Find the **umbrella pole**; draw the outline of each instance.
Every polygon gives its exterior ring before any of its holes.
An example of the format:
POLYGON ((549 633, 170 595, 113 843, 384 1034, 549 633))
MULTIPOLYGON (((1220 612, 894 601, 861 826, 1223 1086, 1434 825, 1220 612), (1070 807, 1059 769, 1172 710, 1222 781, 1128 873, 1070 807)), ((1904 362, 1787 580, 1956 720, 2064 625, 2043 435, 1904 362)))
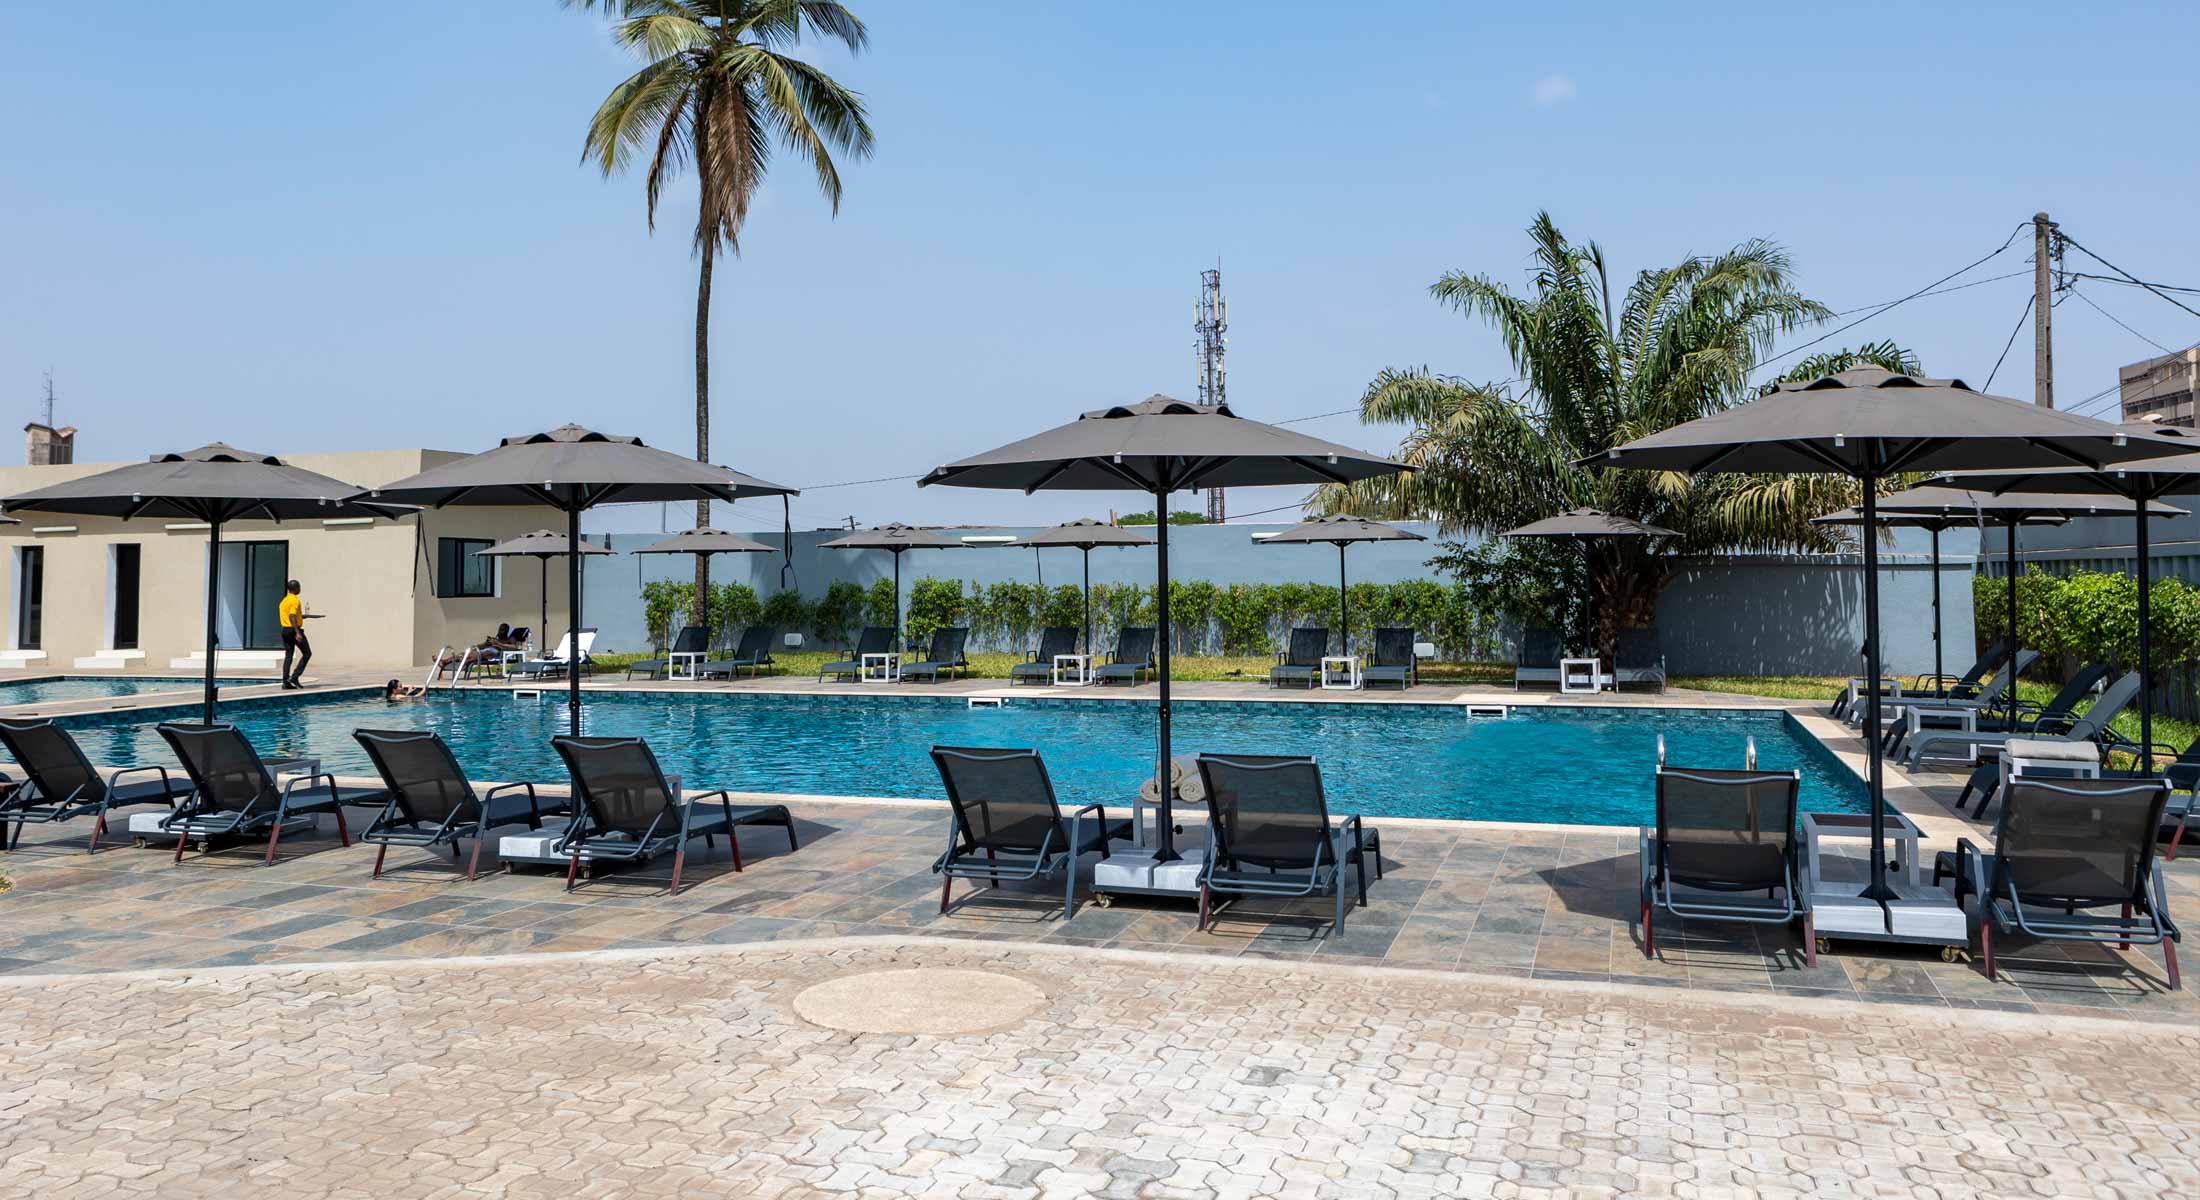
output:
POLYGON ((1933 634, 1936 693, 1936 698, 1945 698, 1945 688, 1942 636, 1941 559, 1940 550, 1940 530, 1936 527, 1931 529, 1933 634))
POLYGON ((2137 622, 2139 671, 2141 676, 2140 703, 2140 754, 2142 775, 2150 775, 2152 771, 2151 739, 2152 701, 2149 622, 2150 612, 2150 575, 2147 501, 2142 497, 2137 506, 2135 543, 2138 578, 2137 622))
POLYGON ((215 723, 217 697, 216 668, 218 632, 217 627, 221 539, 221 521, 216 519, 209 522, 210 533, 207 584, 206 639, 206 663, 203 682, 203 722, 209 725, 215 723))
POLYGON ((581 733, 580 699, 581 645, 579 635, 583 609, 580 570, 581 556, 578 551, 580 539, 580 508, 576 505, 567 509, 569 542, 568 565, 569 599, 569 658, 566 670, 568 681, 569 733, 577 738, 581 733))
POLYGON ((900 568, 901 550, 890 551, 893 563, 894 595, 894 604, 892 618, 894 645, 898 652, 902 647, 902 618, 900 596, 900 568))
MULTIPOLYGON (((2017 536, 2018 523, 2013 516, 2008 520, 2005 547, 2008 584, 2007 608, 2010 642, 2010 661, 2014 668, 2021 645, 2018 635, 2017 575, 2018 569, 2017 536)), ((2005 693, 2013 703, 2015 697, 2015 681, 2012 677, 2011 686, 2005 693)))
POLYGON ((1878 566, 1876 475, 1862 475, 1864 551, 1864 593, 1867 635, 1865 649, 1867 685, 1867 714, 1864 726, 1868 751, 1868 779, 1871 833, 1870 882, 1859 896, 1881 902, 1889 933, 1893 933, 1891 909, 1886 908, 1887 902, 1899 896, 1886 882, 1885 819, 1881 741, 1881 662, 1878 566))
POLYGON ((1350 655, 1350 635, 1345 554, 1346 544, 1340 541, 1337 545, 1339 560, 1340 600, 1340 653, 1350 655))
POLYGON ((1094 653, 1092 642, 1092 627, 1090 605, 1090 590, 1089 563, 1090 547, 1085 547, 1082 552, 1083 562, 1083 601, 1084 651, 1088 656, 1094 653))
POLYGON ((540 615, 535 638, 540 645, 547 637, 548 628, 547 605, 548 586, 547 581, 547 570, 548 556, 537 555, 541 576, 540 615))
MULTIPOLYGON (((709 586, 707 582, 699 599, 701 621, 701 627, 704 633, 704 640, 703 644, 707 649, 710 644, 710 601, 709 586)), ((698 554, 697 559, 707 560, 709 556, 705 554, 698 554)), ((668 678, 670 674, 669 668, 667 672, 668 678)))
POLYGON ((1180 857, 1174 847, 1173 826, 1173 787, 1171 781, 1171 709, 1170 692, 1171 646, 1169 597, 1167 488, 1156 488, 1157 604, 1158 726, 1156 779, 1158 800, 1158 844, 1154 858, 1157 863, 1175 861, 1180 857))

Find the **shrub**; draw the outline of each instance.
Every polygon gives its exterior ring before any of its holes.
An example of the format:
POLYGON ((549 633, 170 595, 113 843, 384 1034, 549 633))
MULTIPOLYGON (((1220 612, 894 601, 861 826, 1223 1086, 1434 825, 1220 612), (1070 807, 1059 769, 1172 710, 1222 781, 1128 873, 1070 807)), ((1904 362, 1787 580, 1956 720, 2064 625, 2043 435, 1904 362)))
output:
POLYGON ((864 592, 863 607, 863 620, 865 624, 889 627, 898 626, 894 581, 890 578, 880 578, 872 582, 864 592))
MULTIPOLYGON (((2082 571, 2058 575, 2035 569, 2019 574, 2017 585, 2020 639, 2054 669, 2081 662, 2106 661, 2128 669, 2137 665, 2137 580, 2123 573, 2082 571)), ((2180 580, 2155 580, 2150 589, 2150 647, 2154 663, 2161 668, 2200 660, 2200 594, 2180 580)), ((1977 576, 1973 581, 1975 626, 1982 643, 2008 635, 2006 579, 1977 576)))
POLYGON ((857 584, 843 580, 832 582, 811 610, 810 619, 813 629, 822 642, 843 646, 852 644, 854 629, 865 603, 864 591, 857 584))
POLYGON ((910 587, 908 598, 907 635, 911 641, 921 644, 926 643, 938 629, 961 624, 966 611, 965 599, 960 581, 927 577, 918 579, 910 587))
POLYGON ((797 590, 787 589, 773 593, 762 605, 757 623, 772 627, 782 633, 804 631, 808 626, 811 611, 797 590))
MULTIPOLYGON (((726 583, 711 585, 710 620, 714 644, 729 647, 747 626, 760 622, 761 607, 754 589, 747 584, 726 583)), ((692 584, 685 586, 692 596, 692 584)))

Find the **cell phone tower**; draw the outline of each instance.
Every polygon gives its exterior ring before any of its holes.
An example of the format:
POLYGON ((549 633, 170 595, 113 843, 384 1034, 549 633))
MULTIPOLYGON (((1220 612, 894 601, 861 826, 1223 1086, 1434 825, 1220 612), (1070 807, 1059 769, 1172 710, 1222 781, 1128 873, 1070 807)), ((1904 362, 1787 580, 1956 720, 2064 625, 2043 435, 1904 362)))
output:
MULTIPOLYGON (((1197 399, 1200 404, 1217 405, 1226 403, 1226 378, 1224 358, 1226 349, 1227 305, 1222 292, 1221 273, 1218 268, 1202 271, 1200 296, 1195 311, 1197 382, 1197 399)), ((1225 512, 1224 489, 1214 486, 1207 490, 1206 519, 1211 523, 1222 523, 1225 512)))

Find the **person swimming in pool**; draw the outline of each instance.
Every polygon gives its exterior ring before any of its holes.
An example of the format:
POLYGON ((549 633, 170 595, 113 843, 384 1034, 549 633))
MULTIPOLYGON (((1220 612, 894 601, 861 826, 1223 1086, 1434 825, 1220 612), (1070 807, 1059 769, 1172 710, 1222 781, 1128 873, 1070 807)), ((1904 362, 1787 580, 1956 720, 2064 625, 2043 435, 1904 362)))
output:
POLYGON ((399 679, 393 678, 387 681, 383 698, 386 703, 400 703, 421 698, 426 694, 427 690, 425 686, 406 687, 399 679))

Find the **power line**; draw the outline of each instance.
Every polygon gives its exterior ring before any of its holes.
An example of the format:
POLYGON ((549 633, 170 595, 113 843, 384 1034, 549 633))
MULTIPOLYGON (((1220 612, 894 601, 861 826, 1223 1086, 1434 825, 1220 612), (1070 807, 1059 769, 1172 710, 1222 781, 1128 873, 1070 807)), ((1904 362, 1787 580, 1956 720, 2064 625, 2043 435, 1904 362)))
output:
POLYGON ((2139 279, 2126 270, 2107 260, 2063 233, 2062 242, 2079 250, 2111 270, 2116 272, 2131 284, 2147 290, 2195 317, 2200 317, 2200 309, 2195 309, 2176 298, 2160 287, 2139 279))
POLYGON ((2121 328, 2151 345, 2164 354, 2172 353, 2170 348, 2145 335, 2103 308, 2074 286, 2068 289, 2068 294, 2075 296, 2121 328))
POLYGON ((2031 223, 2027 221, 2018 223, 2004 243, 1988 254, 1898 299, 1877 307, 1855 321, 1840 326, 1821 336, 1760 361, 1754 369, 1761 369, 1780 360, 1827 341, 1907 302, 1927 294, 2003 253, 2031 223))
MULTIPOLYGON (((2030 274, 2030 268, 2020 270, 1941 288, 1929 290, 1912 298, 1923 298, 1950 293, 2030 274)), ((1869 309, 1884 309, 1902 302, 1898 300, 1861 306, 1835 312, 1832 317, 1838 318, 1869 309)))
POLYGON ((2026 320, 2030 317, 2034 307, 2036 297, 2028 295, 2022 312, 1993 368, 1981 390, 1990 393, 1993 380, 2013 345, 2018 333, 2022 331, 2026 320))
POLYGON ((2110 276, 2065 270, 2064 275, 2073 278, 2101 281, 2124 286, 2135 286, 2152 290, 2193 294, 2200 294, 2200 288, 2188 287, 2134 280, 2118 276, 2110 276))
POLYGON ((922 478, 924 473, 914 473, 892 476, 821 484, 807 485, 800 489, 804 493, 845 487, 911 480, 922 478))

